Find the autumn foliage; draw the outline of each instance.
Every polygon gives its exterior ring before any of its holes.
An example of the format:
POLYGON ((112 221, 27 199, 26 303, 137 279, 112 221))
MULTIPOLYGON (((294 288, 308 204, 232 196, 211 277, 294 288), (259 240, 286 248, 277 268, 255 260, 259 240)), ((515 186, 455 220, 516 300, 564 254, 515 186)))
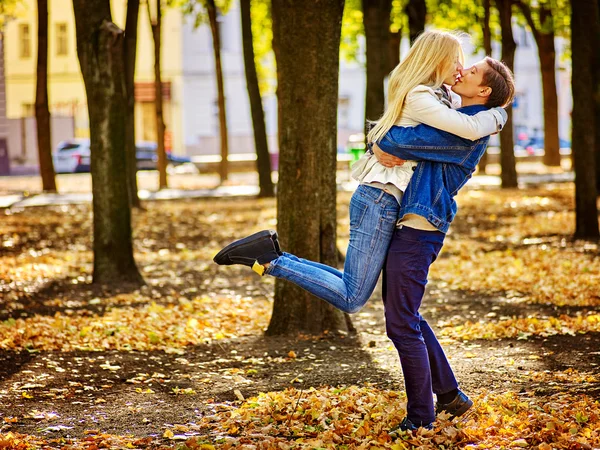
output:
MULTIPOLYGON (((406 399, 400 383, 385 378, 400 377, 396 354, 385 336, 379 290, 355 319, 360 350, 371 359, 366 371, 372 370, 379 382, 340 383, 350 366, 343 358, 329 360, 311 346, 311 342, 328 342, 330 336, 302 337, 294 343, 282 342, 276 353, 248 355, 224 347, 261 340, 272 310, 273 280, 239 268, 222 268, 210 263, 213 255, 235 236, 275 225, 275 201, 245 199, 154 202, 134 214, 136 258, 148 284, 140 288, 118 290, 91 286, 90 208, 84 205, 5 211, 0 227, 3 251, 0 257, 0 290, 1 296, 0 355, 32 362, 28 365, 4 369, 0 384, 1 415, 0 448, 22 449, 52 447, 79 449, 111 448, 250 449, 338 449, 482 448, 591 449, 600 447, 599 368, 591 362, 600 331, 600 262, 596 243, 570 240, 574 224, 571 186, 519 191, 469 190, 459 197, 460 212, 440 257, 432 267, 430 288, 423 312, 434 326, 475 403, 474 409, 459 421, 440 416, 433 430, 391 438, 387 432, 405 416, 406 399), (118 397, 125 394, 131 413, 123 429, 73 428, 68 405, 80 403, 88 391, 90 408, 119 412, 118 397), (137 372, 127 364, 138 355, 159 361, 162 354, 187 367, 176 383, 168 365, 137 372), (571 344, 589 353, 581 363, 558 365, 553 358, 569 353, 571 344), (144 405, 162 404, 161 420, 152 422, 140 416, 144 405), (80 374, 83 361, 94 365, 104 378, 94 382, 80 374), (194 420, 179 421, 174 411, 181 406, 198 410, 194 420), (199 354, 214 346, 219 352, 210 363, 199 354), (219 381, 230 393, 210 393, 219 381), (42 369, 55 375, 42 373, 33 362, 50 360, 42 369), (312 372, 322 373, 319 383, 310 382, 312 372), (61 359, 79 362, 77 366, 62 365, 61 359), (557 347, 550 351, 548 339, 557 347)), ((344 249, 348 238, 347 192, 339 195, 338 245, 344 249)))

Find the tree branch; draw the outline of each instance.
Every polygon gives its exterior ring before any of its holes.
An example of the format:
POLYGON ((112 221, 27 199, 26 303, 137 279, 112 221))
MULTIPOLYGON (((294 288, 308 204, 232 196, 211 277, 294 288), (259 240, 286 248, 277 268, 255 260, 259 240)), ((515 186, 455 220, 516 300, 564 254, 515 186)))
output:
POLYGON ((530 6, 521 0, 514 0, 514 5, 518 6, 530 27, 536 41, 536 43, 539 42, 539 37, 540 32, 537 28, 535 24, 530 6))

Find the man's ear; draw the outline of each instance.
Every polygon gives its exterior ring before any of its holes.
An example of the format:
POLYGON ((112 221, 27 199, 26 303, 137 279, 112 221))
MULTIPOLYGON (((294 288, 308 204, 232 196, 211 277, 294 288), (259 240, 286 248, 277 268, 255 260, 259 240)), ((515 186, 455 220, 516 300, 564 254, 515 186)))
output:
POLYGON ((490 96, 492 92, 492 88, 488 86, 489 87, 480 87, 479 91, 478 96, 484 97, 488 97, 490 96))

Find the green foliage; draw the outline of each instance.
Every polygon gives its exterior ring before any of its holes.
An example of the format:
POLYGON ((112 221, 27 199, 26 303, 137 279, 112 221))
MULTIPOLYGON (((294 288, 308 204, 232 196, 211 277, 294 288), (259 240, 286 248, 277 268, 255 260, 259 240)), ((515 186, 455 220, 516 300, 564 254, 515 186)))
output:
POLYGON ((6 23, 13 18, 19 17, 20 13, 22 13, 23 8, 18 8, 25 5, 22 5, 22 0, 0 0, 0 27, 1 29, 4 25, 6 23))
POLYGON ((404 11, 408 0, 393 0, 392 3, 391 20, 391 24, 390 31, 397 32, 401 30, 408 29, 408 19, 404 11))
MULTIPOLYGON (((432 25, 437 28, 461 31, 470 35, 474 46, 474 53, 478 52, 483 46, 483 27, 484 9, 482 0, 428 0, 427 5, 431 20, 432 25)), ((500 40, 500 29, 497 11, 494 7, 490 7, 490 26, 492 34, 492 39, 500 40)))
MULTIPOLYGON (((553 29, 556 36, 568 37, 570 33, 570 4, 569 0, 519 0, 514 3, 517 4, 522 3, 526 8, 530 10, 533 21, 537 30, 543 33, 548 33, 553 29), (542 24, 539 12, 543 9, 548 9, 551 13, 542 24)), ((518 12, 519 22, 524 25, 527 23, 520 8, 515 11, 518 12)))
POLYGON ((343 13, 340 50, 340 55, 344 60, 349 61, 357 62, 360 48, 359 42, 360 36, 364 36, 363 16, 361 0, 346 0, 343 13))
MULTIPOLYGON (((206 0, 171 0, 173 5, 174 6, 180 6, 184 14, 188 15, 194 19, 194 25, 196 28, 203 24, 208 23, 208 16, 206 6, 206 0)), ((215 0, 216 7, 221 15, 227 14, 227 13, 231 6, 233 0, 215 0)))
POLYGON ((270 94, 275 92, 277 82, 276 65, 272 44, 273 35, 272 28, 271 3, 270 0, 251 0, 251 13, 252 29, 254 52, 260 91, 262 95, 270 94))

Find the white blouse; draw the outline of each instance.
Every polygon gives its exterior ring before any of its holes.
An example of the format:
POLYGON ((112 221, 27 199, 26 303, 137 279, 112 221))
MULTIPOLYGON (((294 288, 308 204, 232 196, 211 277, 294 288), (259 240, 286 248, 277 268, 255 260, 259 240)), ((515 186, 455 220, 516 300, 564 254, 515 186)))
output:
MULTIPOLYGON (((450 108, 443 103, 430 86, 419 85, 408 94, 400 117, 395 125, 406 127, 425 124, 470 140, 476 140, 500 131, 505 121, 503 115, 496 108, 480 112, 472 116, 460 112, 450 108)), ((390 168, 381 165, 373 154, 366 152, 352 167, 352 177, 362 184, 374 183, 378 187, 382 184, 391 184, 404 192, 409 183, 417 163, 413 161, 407 161, 401 166, 390 168)))

